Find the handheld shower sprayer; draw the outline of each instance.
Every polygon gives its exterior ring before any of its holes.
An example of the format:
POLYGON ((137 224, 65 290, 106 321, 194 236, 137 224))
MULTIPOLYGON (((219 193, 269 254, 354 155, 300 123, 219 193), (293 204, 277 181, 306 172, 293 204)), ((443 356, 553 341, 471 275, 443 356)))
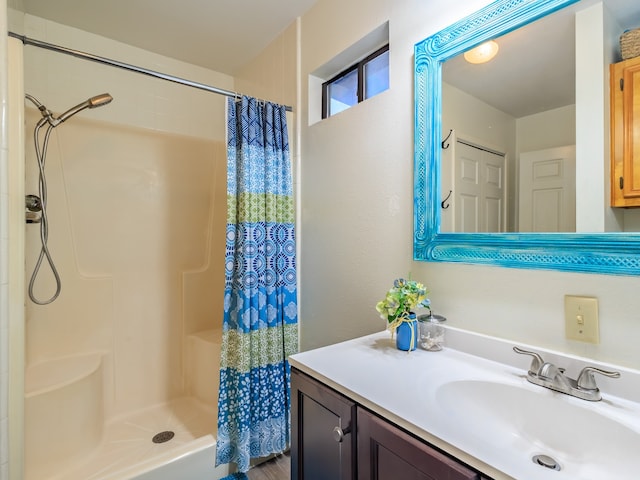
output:
POLYGON ((39 169, 39 198, 41 209, 40 230, 41 250, 29 283, 28 293, 31 300, 38 305, 45 305, 51 303, 59 296, 61 289, 61 280, 50 254, 47 244, 48 236, 47 197, 47 184, 44 170, 48 143, 51 132, 54 128, 74 115, 87 108, 92 109, 110 103, 113 99, 107 92, 90 98, 66 111, 57 117, 32 95, 27 94, 24 96, 38 108, 43 118, 39 120, 34 129, 34 135, 35 151, 39 169), (48 263, 55 279, 56 287, 55 293, 48 300, 39 300, 34 293, 34 284, 44 258, 48 263), (39 133, 41 128, 48 122, 47 128, 41 141, 39 133))
POLYGON ((86 108, 93 109, 110 103, 114 98, 108 93, 104 93, 90 98, 66 111, 57 117, 54 117, 52 113, 40 102, 34 97, 28 94, 24 96, 33 103, 40 111, 44 119, 53 127, 55 127, 86 108))
POLYGON ((87 108, 91 109, 99 107, 110 103, 113 99, 111 95, 107 93, 105 93, 90 98, 87 100, 77 105, 63 113, 56 119, 57 121, 56 125, 65 121, 72 116, 87 108))

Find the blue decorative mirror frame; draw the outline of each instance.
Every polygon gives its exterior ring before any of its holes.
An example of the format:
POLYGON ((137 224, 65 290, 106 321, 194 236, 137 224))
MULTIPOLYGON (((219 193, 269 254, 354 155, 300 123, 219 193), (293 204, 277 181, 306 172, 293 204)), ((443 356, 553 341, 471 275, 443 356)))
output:
POLYGON ((481 264, 520 268, 548 269, 565 271, 631 275, 640 275, 640 233, 440 233, 441 165, 441 150, 442 128, 441 122, 442 96, 441 66, 444 61, 463 52, 476 45, 509 32, 574 3, 579 0, 499 0, 415 45, 415 139, 414 178, 414 260, 481 264))

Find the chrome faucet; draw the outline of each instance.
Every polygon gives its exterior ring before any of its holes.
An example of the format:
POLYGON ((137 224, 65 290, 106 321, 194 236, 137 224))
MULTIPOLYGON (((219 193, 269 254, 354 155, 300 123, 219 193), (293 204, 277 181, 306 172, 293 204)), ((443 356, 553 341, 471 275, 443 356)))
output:
POLYGON ((532 360, 527 376, 528 381, 534 384, 589 401, 599 401, 602 397, 599 389, 592 373, 596 373, 613 378, 620 378, 620 372, 608 371, 589 366, 583 368, 576 380, 565 375, 565 368, 560 368, 549 362, 545 362, 539 354, 531 351, 524 350, 518 347, 513 347, 514 351, 519 354, 530 355, 532 360))

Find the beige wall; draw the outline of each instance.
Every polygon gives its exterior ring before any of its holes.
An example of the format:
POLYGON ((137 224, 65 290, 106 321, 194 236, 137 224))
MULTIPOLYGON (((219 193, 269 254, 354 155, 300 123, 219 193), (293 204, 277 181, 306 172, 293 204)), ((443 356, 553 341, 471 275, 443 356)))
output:
POLYGON ((306 349, 384 329, 384 321, 377 316, 374 306, 399 275, 427 280, 420 264, 412 265, 413 68, 413 44, 483 5, 481 1, 461 2, 454 8, 446 1, 420 2, 383 0, 372 2, 356 1, 345 4, 336 0, 320 0, 302 19, 301 48, 302 99, 299 109, 303 118, 301 168, 301 212, 302 264, 301 301, 302 347, 306 349), (307 98, 306 80, 310 74, 386 21, 389 25, 390 59, 390 89, 329 119, 307 126, 308 103, 321 101, 307 98))
POLYGON ((522 152, 526 152, 562 146, 575 144, 576 140, 575 133, 575 105, 570 105, 558 108, 516 119, 517 140, 516 141, 518 155, 522 152))

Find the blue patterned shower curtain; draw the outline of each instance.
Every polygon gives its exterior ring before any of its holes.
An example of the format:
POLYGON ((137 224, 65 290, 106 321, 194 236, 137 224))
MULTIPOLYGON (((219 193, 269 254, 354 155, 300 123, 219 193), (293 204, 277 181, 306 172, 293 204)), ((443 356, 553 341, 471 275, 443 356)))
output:
POLYGON ((216 465, 236 462, 239 472, 247 472, 251 458, 282 452, 288 448, 290 437, 290 369, 287 358, 298 349, 296 259, 292 178, 285 111, 284 107, 243 96, 240 100, 228 99, 227 206, 225 289, 222 350, 221 354, 216 465))

